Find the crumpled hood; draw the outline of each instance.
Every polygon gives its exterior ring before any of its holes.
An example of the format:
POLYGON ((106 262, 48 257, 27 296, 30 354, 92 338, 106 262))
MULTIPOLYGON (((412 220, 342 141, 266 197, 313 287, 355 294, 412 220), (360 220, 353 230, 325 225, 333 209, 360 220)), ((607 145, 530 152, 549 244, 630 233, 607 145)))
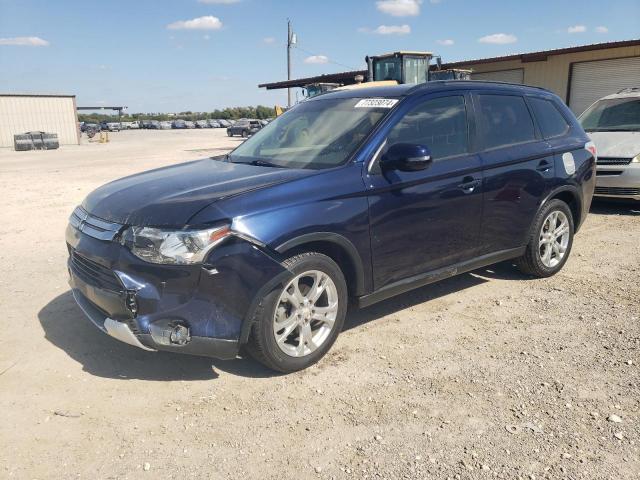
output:
POLYGON ((95 190, 87 196, 82 205, 90 214, 108 221, 131 225, 146 226, 181 226, 187 223, 192 216, 205 207, 222 198, 273 185, 311 174, 313 170, 283 169, 224 162, 211 159, 197 161, 175 165, 145 172, 117 180, 104 185, 95 190))
POLYGON ((633 158, 640 153, 640 132, 587 132, 588 135, 596 145, 598 157, 633 158))

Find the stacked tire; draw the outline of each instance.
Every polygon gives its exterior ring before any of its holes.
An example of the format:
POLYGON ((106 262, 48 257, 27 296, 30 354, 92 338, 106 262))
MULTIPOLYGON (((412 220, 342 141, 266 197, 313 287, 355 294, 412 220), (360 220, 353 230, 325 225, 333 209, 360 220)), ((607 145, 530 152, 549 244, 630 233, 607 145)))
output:
POLYGON ((46 150, 58 149, 60 144, 59 143, 58 135, 54 133, 48 133, 37 131, 14 135, 14 147, 15 151, 46 150))
POLYGON ((31 135, 27 134, 18 134, 14 136, 14 147, 15 151, 26 151, 33 150, 34 146, 31 137, 31 135))

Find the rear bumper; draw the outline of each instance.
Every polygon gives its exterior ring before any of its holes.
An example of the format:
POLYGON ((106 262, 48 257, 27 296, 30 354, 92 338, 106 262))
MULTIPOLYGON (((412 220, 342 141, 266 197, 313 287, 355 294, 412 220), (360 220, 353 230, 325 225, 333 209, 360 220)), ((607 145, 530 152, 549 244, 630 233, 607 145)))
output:
POLYGON ((640 164, 636 163, 632 164, 619 166, 598 166, 596 177, 596 187, 594 195, 601 197, 620 198, 640 200, 640 164))

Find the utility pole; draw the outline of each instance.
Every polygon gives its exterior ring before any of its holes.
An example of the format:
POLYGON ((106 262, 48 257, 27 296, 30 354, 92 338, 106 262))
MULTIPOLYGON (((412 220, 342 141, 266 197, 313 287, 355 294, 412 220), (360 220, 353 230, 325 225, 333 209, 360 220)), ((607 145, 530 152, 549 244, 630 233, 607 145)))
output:
MULTIPOLYGON (((296 44, 297 40, 296 35, 292 31, 291 23, 290 19, 287 19, 288 30, 287 39, 287 79, 291 81, 291 50, 292 46, 296 44)), ((291 93, 291 88, 287 88, 288 96, 288 106, 290 109, 292 102, 291 93)))

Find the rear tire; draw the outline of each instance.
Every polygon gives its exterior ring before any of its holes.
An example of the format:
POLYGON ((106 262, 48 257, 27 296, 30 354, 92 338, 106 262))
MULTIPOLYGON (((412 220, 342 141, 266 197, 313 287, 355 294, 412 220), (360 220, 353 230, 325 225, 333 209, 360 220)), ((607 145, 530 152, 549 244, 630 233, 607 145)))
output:
POLYGON ((560 271, 568 259, 572 247, 574 234, 574 222, 572 213, 568 205, 561 200, 555 199, 546 203, 539 211, 534 220, 526 249, 524 255, 516 260, 516 265, 523 273, 542 278, 550 277, 560 271))
POLYGON ((320 253, 310 252, 293 256, 284 261, 283 265, 292 273, 289 277, 262 298, 253 314, 251 330, 247 350, 251 356, 269 368, 280 372, 288 373, 304 369, 319 361, 331 347, 342 329, 346 315, 348 298, 346 282, 343 274, 338 265, 330 258, 320 253))
POLYGON ((248 135, 247 131, 243 130, 242 132, 242 136, 243 138, 247 138, 248 136, 248 135))
POLYGON ((229 137, 233 137, 233 133, 229 131, 227 133, 229 137))

